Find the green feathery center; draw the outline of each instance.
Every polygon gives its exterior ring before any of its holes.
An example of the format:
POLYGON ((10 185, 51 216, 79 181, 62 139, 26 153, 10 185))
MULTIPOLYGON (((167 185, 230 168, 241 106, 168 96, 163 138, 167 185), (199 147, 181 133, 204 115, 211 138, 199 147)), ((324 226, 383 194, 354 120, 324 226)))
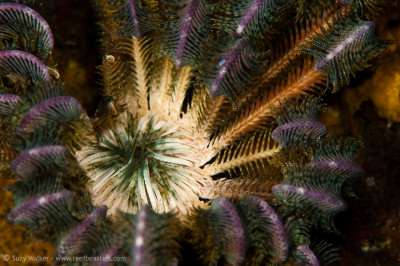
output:
POLYGON ((80 151, 81 164, 88 174, 92 181, 90 187, 95 203, 108 205, 112 212, 118 208, 124 211, 135 212, 147 204, 157 211, 162 212, 177 208, 183 211, 187 209, 182 202, 198 202, 199 192, 199 176, 192 160, 192 153, 188 144, 188 140, 173 123, 158 121, 154 116, 150 115, 134 119, 132 115, 124 115, 116 125, 103 132, 98 141, 89 145, 80 151))

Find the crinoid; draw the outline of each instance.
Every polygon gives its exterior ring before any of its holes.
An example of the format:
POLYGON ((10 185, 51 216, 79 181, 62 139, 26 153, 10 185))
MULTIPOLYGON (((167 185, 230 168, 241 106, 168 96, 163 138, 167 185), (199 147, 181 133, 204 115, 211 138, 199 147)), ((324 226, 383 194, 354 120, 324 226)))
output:
POLYGON ((100 67, 104 96, 94 116, 89 117, 75 98, 64 95, 55 67, 46 65, 54 44, 51 31, 45 20, 31 8, 18 3, 0 2, 0 70, 1 78, 0 113, 2 117, 2 148, 2 161, 8 162, 18 181, 9 188, 15 199, 14 209, 7 215, 10 221, 30 228, 35 236, 46 239, 55 245, 57 264, 78 256, 102 256, 101 266, 118 257, 127 259, 120 264, 151 265, 190 264, 184 255, 191 249, 196 260, 208 265, 260 265, 292 262, 307 265, 327 264, 338 260, 334 250, 320 237, 309 237, 316 232, 336 232, 333 216, 346 208, 341 194, 350 191, 352 182, 364 172, 352 159, 360 143, 352 139, 327 137, 327 128, 317 120, 317 115, 324 107, 320 97, 328 89, 334 92, 348 83, 351 75, 367 66, 368 61, 384 50, 389 43, 375 37, 373 18, 385 1, 374 0, 340 1, 222 0, 171 1, 167 0, 95 0, 94 5, 98 12, 102 37, 103 61, 100 67))

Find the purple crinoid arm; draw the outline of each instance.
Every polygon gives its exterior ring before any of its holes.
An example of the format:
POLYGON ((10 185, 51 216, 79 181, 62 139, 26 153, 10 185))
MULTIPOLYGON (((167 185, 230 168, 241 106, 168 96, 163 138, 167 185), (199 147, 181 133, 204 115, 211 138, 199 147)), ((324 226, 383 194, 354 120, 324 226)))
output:
POLYGON ((135 4, 133 0, 128 0, 128 6, 131 18, 134 25, 135 33, 137 38, 140 38, 141 34, 140 33, 139 20, 137 14, 137 12, 135 4))
POLYGON ((30 76, 34 80, 38 81, 42 80, 46 80, 50 81, 51 78, 46 66, 43 62, 36 57, 29 53, 23 51, 15 50, 7 50, 3 51, 0 51, 0 70, 8 74, 15 74, 24 77, 30 76))
POLYGON ((321 161, 317 162, 311 162, 306 166, 312 168, 330 169, 341 174, 353 176, 361 176, 364 174, 364 170, 358 165, 357 164, 350 161, 321 161))
POLYGON ((181 66, 182 60, 185 44, 187 40, 189 32, 190 29, 194 18, 193 18, 195 11, 199 6, 199 1, 201 0, 195 0, 191 1, 187 9, 187 11, 184 17, 183 25, 179 39, 176 55, 175 64, 178 69, 181 66))
POLYGON ((251 201, 261 209, 263 213, 268 219, 272 225, 270 231, 272 235, 273 246, 277 253, 279 260, 278 262, 282 262, 286 260, 288 251, 288 246, 286 233, 285 229, 280 220, 278 216, 272 208, 268 204, 268 203, 259 198, 254 196, 250 196, 249 199, 251 201))
POLYGON ((71 199, 74 197, 74 193, 69 191, 61 191, 57 192, 38 197, 25 199, 23 203, 13 209, 7 217, 10 221, 14 222, 21 218, 29 217, 39 208, 58 201, 71 199))
POLYGON ((262 5, 265 0, 255 0, 248 9, 246 13, 240 22, 235 32, 236 35, 239 36, 242 34, 245 28, 252 18, 257 11, 262 5))
POLYGON ((292 141, 296 143, 300 140, 304 140, 309 137, 315 139, 324 135, 329 131, 326 126, 320 122, 314 119, 306 119, 304 120, 295 121, 283 124, 277 127, 272 133, 272 138, 279 143, 284 146, 289 142, 292 141))
POLYGON ((239 58, 247 42, 247 38, 243 38, 227 55, 223 62, 221 67, 217 73, 216 77, 213 82, 210 89, 210 95, 211 97, 215 97, 219 95, 219 88, 223 80, 230 70, 232 63, 239 58))
POLYGON ((58 145, 50 145, 36 148, 29 150, 15 158, 11 163, 11 168, 15 174, 23 178, 27 178, 37 171, 39 171, 51 165, 55 164, 60 167, 59 163, 64 162, 69 154, 68 148, 58 145))
POLYGON ((98 207, 88 216, 79 224, 77 226, 67 233, 67 235, 64 239, 60 244, 57 251, 56 256, 56 257, 60 256, 64 256, 69 254, 68 249, 73 249, 76 245, 80 243, 79 239, 81 239, 83 234, 99 217, 103 217, 104 218, 106 216, 107 208, 106 206, 102 206, 98 207))
POLYGON ((298 246, 296 250, 303 258, 307 260, 307 263, 305 260, 304 262, 311 266, 318 266, 320 265, 316 256, 315 255, 308 246, 302 245, 300 246, 298 246))
POLYGON ((146 221, 148 214, 150 210, 148 206, 144 206, 140 211, 138 215, 138 219, 136 229, 135 241, 134 246, 134 261, 135 261, 134 265, 140 266, 145 265, 144 251, 145 239, 146 221))
POLYGON ((17 131, 18 134, 28 131, 32 130, 38 125, 40 125, 49 121, 58 121, 73 120, 79 118, 81 111, 81 106, 79 102, 75 98, 67 96, 59 96, 47 100, 42 102, 31 109, 24 117, 18 126, 17 131))
POLYGON ((49 50, 52 50, 54 46, 54 40, 53 35, 51 29, 46 21, 35 11, 27 6, 15 3, 0 3, 0 24, 14 23, 18 22, 19 24, 23 22, 29 24, 39 32, 41 32, 45 41, 45 45, 47 46, 49 50))
POLYGON ((306 188, 283 184, 273 186, 272 190, 274 194, 278 197, 282 196, 285 194, 291 194, 298 198, 312 202, 320 209, 323 211, 332 211, 335 213, 343 210, 346 208, 346 204, 343 201, 336 197, 328 194, 312 190, 306 188))
POLYGON ((316 63, 315 68, 318 71, 325 67, 331 60, 341 53, 348 46, 353 44, 356 40, 360 38, 365 34, 375 28, 375 22, 373 21, 364 21, 356 28, 354 30, 348 37, 339 42, 334 46, 332 48, 326 55, 326 56, 316 63))
POLYGON ((244 232, 240 218, 237 212, 231 202, 227 199, 223 197, 217 197, 213 202, 211 208, 214 209, 219 216, 220 217, 227 220, 226 229, 226 234, 231 237, 226 246, 227 252, 234 254, 236 259, 234 264, 239 265, 243 262, 245 254, 245 247, 246 245, 244 232))
POLYGON ((6 115, 10 114, 17 105, 21 100, 21 99, 19 96, 10 94, 2 94, 4 95, 0 95, 0 115, 6 115))

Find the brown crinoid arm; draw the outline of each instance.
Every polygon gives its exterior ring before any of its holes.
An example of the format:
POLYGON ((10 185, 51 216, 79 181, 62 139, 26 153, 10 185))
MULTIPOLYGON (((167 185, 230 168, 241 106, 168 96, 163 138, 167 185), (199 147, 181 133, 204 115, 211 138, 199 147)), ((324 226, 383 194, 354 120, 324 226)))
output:
POLYGON ((149 102, 150 110, 157 114, 165 120, 176 121, 180 121, 181 119, 182 109, 187 91, 191 84, 192 70, 191 66, 186 66, 179 69, 176 69, 170 57, 162 57, 154 62, 151 71, 151 75, 149 97, 149 102))
POLYGON ((134 88, 126 89, 126 94, 124 99, 124 103, 128 105, 128 110, 134 110, 136 102, 138 110, 143 111, 148 110, 148 80, 149 72, 148 63, 150 50, 147 48, 150 40, 145 38, 139 39, 135 37, 127 38, 126 45, 124 49, 125 53, 130 56, 131 60, 128 61, 130 68, 130 76, 133 80, 134 88))
POLYGON ((285 39, 280 42, 284 44, 273 48, 272 51, 270 61, 267 68, 261 75, 254 87, 238 104, 239 108, 248 101, 257 96, 257 93, 262 92, 268 85, 273 84, 274 80, 278 79, 281 75, 300 63, 303 56, 300 52, 300 45, 305 42, 306 39, 318 33, 323 29, 326 29, 330 23, 331 23, 335 13, 330 9, 314 17, 312 17, 304 22, 292 32, 285 39))
POLYGON ((271 122, 271 118, 274 114, 274 110, 280 106, 280 104, 291 98, 295 98, 299 96, 319 91, 320 87, 325 84, 325 74, 317 71, 313 68, 313 61, 307 58, 302 66, 298 66, 294 69, 282 80, 277 82, 277 84, 266 87, 264 92, 260 96, 260 97, 250 104, 247 108, 243 108, 234 120, 229 121, 225 128, 213 141, 211 148, 217 150, 237 139, 253 131, 258 129, 271 122))
POLYGON ((267 199, 271 197, 271 187, 281 181, 281 175, 279 169, 276 168, 271 161, 281 148, 278 143, 271 139, 271 135, 268 129, 263 131, 259 131, 248 137, 236 142, 222 150, 217 154, 211 163, 205 165, 201 172, 205 175, 212 176, 214 179, 210 187, 203 187, 201 196, 204 198, 214 198, 220 196, 237 198, 246 195, 251 195, 261 197, 267 199))
POLYGON ((103 79, 103 94, 111 96, 115 99, 119 99, 119 104, 125 104, 127 109, 134 113, 141 111, 144 112, 148 109, 149 72, 149 39, 145 38, 139 39, 135 37, 125 37, 117 43, 117 47, 110 51, 103 57, 103 61, 100 67, 103 79))
POLYGON ((233 176, 236 171, 241 176, 248 176, 256 170, 259 172, 269 172, 267 169, 268 163, 268 159, 273 157, 280 149, 279 144, 273 141, 270 136, 270 131, 265 131, 257 132, 250 137, 244 139, 222 150, 216 157, 214 162, 205 166, 203 170, 206 174, 212 176, 226 172, 233 176))
POLYGON ((273 195, 271 192, 271 188, 275 185, 279 183, 279 180, 269 179, 265 179, 258 177, 254 178, 224 179, 226 178, 219 179, 212 182, 211 186, 201 188, 201 198, 206 199, 214 199, 218 197, 239 198, 249 196, 256 196, 261 198, 265 200, 272 199, 273 195))

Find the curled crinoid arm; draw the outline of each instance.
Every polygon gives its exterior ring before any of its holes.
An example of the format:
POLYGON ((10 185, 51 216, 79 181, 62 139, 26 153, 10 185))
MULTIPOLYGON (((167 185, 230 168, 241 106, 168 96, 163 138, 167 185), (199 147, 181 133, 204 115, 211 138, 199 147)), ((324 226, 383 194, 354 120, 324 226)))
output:
POLYGON ((286 229, 282 223, 280 218, 268 203, 257 197, 252 196, 243 198, 236 205, 242 218, 248 236, 247 245, 246 264, 251 265, 259 265, 268 262, 281 263, 287 260, 288 252, 288 243, 286 229))
MULTIPOLYGON (((51 98, 57 97, 62 95, 62 87, 60 83, 57 83, 45 81, 41 81, 33 84, 25 89, 25 94, 21 94, 18 89, 14 90, 20 94, 19 95, 10 93, 0 94, 0 115, 7 115, 11 116, 18 117, 14 122, 19 123, 26 110, 28 110, 34 106, 39 104, 42 102, 51 98), (19 110, 13 110, 18 107, 19 110)), ((4 92, 13 91, 12 89, 6 87, 2 88, 4 92)))
POLYGON ((304 265, 311 266, 328 265, 336 262, 340 260, 339 259, 337 253, 337 249, 332 248, 332 245, 325 242, 322 242, 317 245, 311 245, 311 247, 304 245, 297 246, 294 252, 294 261, 295 265, 304 265))
POLYGON ((45 64, 32 54, 23 51, 15 50, 7 50, 5 51, 0 51, 0 73, 7 76, 11 78, 22 79, 26 79, 31 81, 35 81, 50 80, 51 78, 50 73, 49 73, 45 64))
POLYGON ((324 106, 321 102, 322 99, 310 97, 303 100, 299 99, 293 100, 283 104, 281 106, 276 112, 276 118, 279 124, 279 125, 272 133, 272 138, 283 146, 305 145, 309 145, 309 144, 327 133, 327 129, 325 125, 318 121, 316 117, 318 113, 322 110, 324 106))
POLYGON ((243 263, 245 258, 246 246, 245 232, 239 215, 233 204, 228 199, 220 197, 213 201, 209 210, 204 210, 200 209, 195 212, 191 219, 192 237, 189 239, 197 250, 201 259, 207 264, 216 265, 218 261, 225 265, 239 265, 243 263))
POLYGON ((34 10, 24 5, 15 3, 0 3, 0 46, 6 45, 15 49, 27 49, 31 52, 37 53, 41 59, 45 59, 53 49, 54 43, 52 32, 46 21, 34 10))
POLYGON ((180 247, 178 243, 179 233, 179 222, 173 213, 158 214, 152 211, 150 207, 145 206, 135 215, 121 213, 119 218, 120 224, 116 231, 118 235, 122 238, 121 252, 119 254, 123 255, 129 258, 129 263, 135 265, 177 265, 180 258, 180 247))
POLYGON ((32 108, 27 112, 18 126, 17 131, 18 134, 22 134, 28 132, 32 132, 36 127, 45 125, 52 122, 63 122, 67 121, 76 120, 80 118, 81 112, 81 105, 75 98, 67 96, 58 96, 42 102, 32 108))
POLYGON ((348 180, 335 173, 321 169, 316 169, 289 164, 284 169, 284 179, 282 184, 276 185, 272 188, 274 195, 281 200, 286 201, 281 210, 286 216, 294 215, 297 217, 303 217, 303 219, 328 231, 336 230, 333 221, 333 217, 339 212, 344 210, 347 206, 340 197, 343 184, 348 180))
POLYGON ((85 201, 82 191, 82 177, 74 159, 65 147, 58 145, 48 145, 48 142, 57 142, 57 134, 50 133, 48 137, 56 138, 50 140, 42 135, 46 135, 39 130, 33 134, 25 135, 26 139, 16 146, 25 151, 12 162, 13 171, 24 181, 13 184, 9 189, 14 194, 15 202, 14 211, 9 214, 8 219, 15 223, 24 225, 33 230, 36 235, 51 241, 55 248, 57 260, 65 256, 76 256, 80 255, 95 256, 101 255, 103 251, 107 250, 111 244, 110 229, 105 223, 106 207, 93 208, 90 202, 86 203, 87 207, 82 208, 77 202, 85 201))
POLYGON ((340 195, 345 179, 338 175, 328 171, 322 171, 319 169, 315 169, 289 164, 284 169, 284 179, 282 184, 276 185, 272 188, 274 195, 280 199, 285 201, 286 203, 282 210, 285 216, 294 213, 296 217, 301 217, 315 225, 320 226, 327 231, 336 230, 333 223, 333 218, 338 212, 342 211, 347 207, 346 203, 342 200, 340 195))
POLYGON ((167 30, 168 34, 167 40, 164 45, 174 59, 174 63, 177 68, 194 63, 196 59, 199 59, 201 47, 204 45, 204 40, 210 31, 209 27, 209 23, 212 18, 211 15, 213 13, 216 3, 206 0, 196 0, 192 1, 183 1, 180 3, 168 2, 171 8, 178 8, 179 11, 170 13, 173 19, 171 25, 169 25, 167 30))
POLYGON ((283 166, 282 170, 284 177, 283 183, 293 185, 293 186, 304 187, 320 191, 330 192, 339 195, 341 186, 344 180, 341 176, 332 174, 332 173, 318 169, 314 169, 297 165, 293 163, 288 163, 283 166))
POLYGON ((320 265, 318 260, 317 258, 311 249, 307 246, 298 246, 296 249, 296 255, 298 259, 301 263, 301 265, 314 266, 318 266, 320 265))
POLYGON ((365 171, 358 165, 357 165, 353 158, 355 152, 360 148, 362 144, 354 139, 350 138, 340 138, 336 139, 332 138, 325 138, 318 141, 316 149, 313 154, 311 162, 305 167, 310 168, 314 168, 325 169, 333 174, 337 174, 349 179, 353 180, 363 175, 365 171))
POLYGON ((57 145, 51 145, 47 146, 43 146, 27 150, 12 161, 11 166, 12 170, 21 178, 26 179, 45 173, 53 172, 61 169, 70 167, 70 162, 73 162, 73 158, 68 149, 63 146, 57 145))
POLYGON ((318 243, 317 245, 313 242, 311 242, 310 236, 310 232, 312 223, 306 221, 301 218, 297 218, 293 216, 289 216, 286 220, 286 228, 289 241, 289 247, 291 254, 290 261, 295 265, 328 265, 333 263, 339 260, 337 249, 333 248, 331 244, 323 241, 318 243), (300 251, 304 251, 308 254, 306 254, 300 251), (315 264, 310 264, 312 262, 315 264))
POLYGON ((328 265, 336 262, 340 260, 338 253, 338 249, 333 247, 332 244, 328 243, 324 241, 322 241, 316 245, 312 245, 314 252, 318 258, 320 262, 320 264, 324 265, 328 265))
POLYGON ((337 230, 333 225, 333 217, 339 212, 344 210, 347 206, 342 200, 333 194, 322 191, 314 190, 302 187, 284 184, 283 184, 273 186, 272 190, 275 196, 281 200, 286 202, 285 211, 284 209, 285 214, 295 212, 297 216, 306 215, 309 220, 316 225, 320 225, 330 231, 337 230))
POLYGON ((209 210, 205 210, 199 209, 194 211, 189 220, 188 226, 191 231, 189 241, 199 253, 204 263, 216 266, 217 262, 223 265, 237 265, 241 264, 250 265, 256 265, 268 263, 280 263, 286 260, 288 255, 288 247, 286 235, 286 231, 279 217, 271 207, 264 201, 257 197, 243 197, 236 203, 232 203, 227 199, 221 197, 214 199, 209 210))
POLYGON ((27 138, 27 134, 35 134, 38 140, 45 138, 54 145, 54 141, 49 140, 52 131, 55 135, 58 128, 55 123, 71 122, 78 119, 82 113, 79 102, 72 97, 62 96, 62 87, 60 83, 44 81, 31 83, 29 87, 22 87, 23 94, 18 86, 15 88, 5 88, 5 92, 16 90, 20 95, 10 94, 4 94, 0 96, 1 98, 0 108, 4 114, 8 113, 7 123, 13 128, 17 129, 19 139, 26 139, 28 142, 36 138, 27 138), (44 129, 50 125, 52 129, 44 129))
POLYGON ((21 102, 21 98, 17 95, 9 94, 1 94, 0 97, 0 115, 10 115, 14 110, 18 104, 19 103, 21 102))
MULTIPOLYGON (((68 224, 69 216, 70 215, 68 209, 70 208, 74 195, 72 192, 64 190, 61 184, 62 177, 59 175, 52 175, 45 178, 34 179, 30 182, 18 182, 12 185, 9 189, 13 194, 15 199, 15 206, 13 210, 7 217, 10 221, 42 232, 50 229, 49 225, 58 223, 64 227, 68 224)), ((53 228, 54 231, 59 229, 53 228)))
POLYGON ((61 82, 57 82, 53 81, 50 82, 46 81, 42 81, 44 82, 39 82, 32 85, 30 89, 26 91, 25 100, 26 102, 30 103, 30 107, 32 107, 39 104, 44 101, 60 96, 64 96, 63 93, 63 87, 61 82))
POLYGON ((55 257, 63 257, 81 255, 100 255, 92 250, 89 254, 88 250, 87 252, 81 252, 89 245, 93 244, 91 235, 97 233, 102 226, 105 234, 108 228, 104 228, 104 225, 100 225, 102 221, 105 222, 105 219, 107 210, 107 206, 100 206, 95 208, 83 219, 75 225, 71 226, 60 239, 57 246, 55 257))
POLYGON ((290 247, 290 248, 294 246, 302 246, 300 245, 310 246, 310 237, 311 223, 301 218, 298 218, 294 216, 289 215, 285 220, 285 226, 287 233, 288 243, 290 247))
MULTIPOLYGON (((111 248, 114 241, 111 235, 111 230, 105 219, 107 207, 103 206, 95 208, 91 207, 79 218, 75 216, 74 211, 73 203, 76 199, 73 192, 65 190, 62 184, 64 179, 68 177, 63 174, 59 173, 56 175, 51 175, 46 177, 42 176, 29 182, 18 182, 12 185, 9 189, 14 195, 15 199, 15 209, 8 215, 8 219, 12 222, 26 226, 34 231, 37 236, 44 237, 52 242, 55 248, 55 258, 62 261, 62 257, 81 256, 98 256, 102 254, 107 255, 107 251, 111 248)), ((108 255, 112 257, 113 253, 108 255)))
POLYGON ((351 18, 339 15, 333 20, 331 25, 326 29, 321 30, 321 33, 309 39, 306 44, 301 45, 303 52, 313 55, 317 61, 315 67, 316 71, 321 71, 326 73, 329 80, 332 84, 333 92, 335 92, 341 87, 350 83, 350 76, 354 76, 355 71, 360 71, 368 66, 368 61, 386 49, 390 42, 379 40, 374 34, 375 22, 371 21, 354 20, 351 18))

